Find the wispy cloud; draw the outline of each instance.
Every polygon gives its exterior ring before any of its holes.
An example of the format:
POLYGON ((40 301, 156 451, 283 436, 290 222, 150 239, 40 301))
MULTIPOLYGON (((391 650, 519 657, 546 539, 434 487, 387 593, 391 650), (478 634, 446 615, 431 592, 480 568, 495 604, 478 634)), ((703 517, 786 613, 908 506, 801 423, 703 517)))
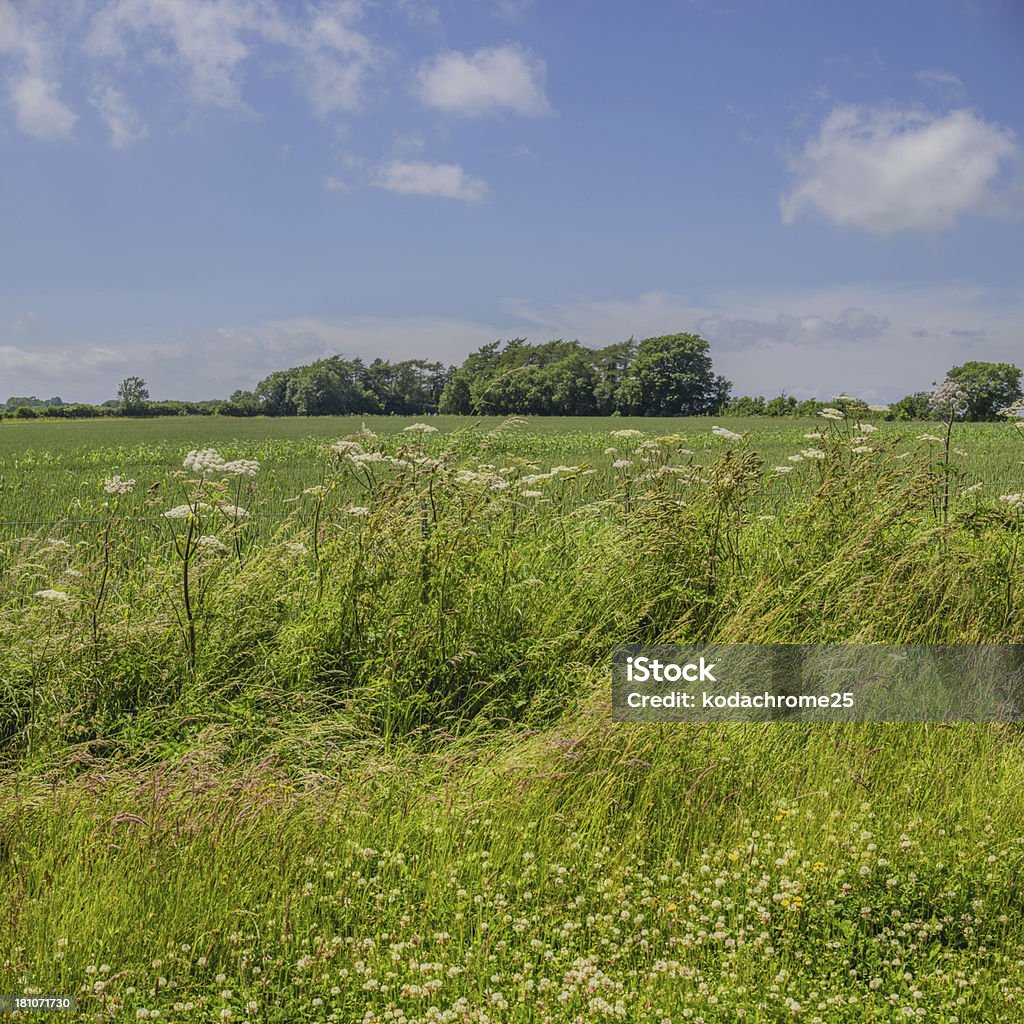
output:
POLYGON ((428 106, 447 113, 475 117, 508 111, 527 117, 543 116, 552 112, 545 93, 546 68, 543 61, 517 45, 511 44, 498 48, 482 49, 470 54, 453 51, 438 56, 420 67, 417 80, 417 93, 422 102, 428 106))
POLYGON ((938 69, 927 69, 917 72, 916 77, 921 84, 938 92, 943 95, 950 96, 960 96, 964 90, 964 84, 960 77, 949 71, 938 69))
POLYGON ((94 90, 91 101, 109 129, 112 147, 119 149, 127 147, 147 136, 147 128, 138 114, 131 106, 119 90, 109 85, 102 85, 94 90))
POLYGON ((71 134, 77 117, 59 96, 60 83, 54 69, 53 41, 42 17, 34 16, 35 4, 19 7, 12 3, 1 3, 0 8, 0 54, 12 58, 12 67, 9 77, 9 98, 19 130, 35 138, 50 140, 66 138, 71 134))
POLYGON ((489 187, 482 179, 469 176, 459 164, 435 164, 419 161, 404 161, 396 160, 384 164, 377 169, 372 180, 377 187, 401 194, 429 196, 472 202, 482 202, 489 194, 489 187))
POLYGON ((814 210, 836 225, 858 228, 881 235, 907 230, 934 230, 952 227, 963 214, 988 212, 997 203, 997 182, 1005 164, 1021 155, 1012 133, 1002 126, 983 120, 971 110, 955 110, 940 116, 919 110, 841 106, 829 113, 818 133, 790 163, 796 182, 781 202, 783 221, 789 225, 805 210, 814 210))

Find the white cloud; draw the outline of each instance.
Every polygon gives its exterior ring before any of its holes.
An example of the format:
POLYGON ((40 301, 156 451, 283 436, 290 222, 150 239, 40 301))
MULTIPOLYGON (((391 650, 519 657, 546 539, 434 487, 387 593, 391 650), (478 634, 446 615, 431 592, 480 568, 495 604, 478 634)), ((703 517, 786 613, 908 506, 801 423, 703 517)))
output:
POLYGON ((265 3, 249 0, 116 0, 96 13, 86 45, 97 57, 126 58, 128 40, 133 37, 140 43, 148 63, 180 68, 188 75, 193 96, 198 102, 231 108, 240 102, 239 67, 250 54, 244 36, 254 33, 268 33, 276 22, 265 3))
POLYGON ((57 94, 59 87, 58 83, 40 75, 30 74, 19 78, 11 87, 11 97, 16 113, 16 121, 19 128, 24 133, 40 139, 60 139, 70 135, 77 117, 60 99, 57 94))
POLYGON ((362 13, 362 0, 326 0, 318 4, 293 5, 283 0, 114 0, 95 15, 85 45, 95 58, 131 63, 135 61, 185 75, 194 102, 224 108, 241 107, 245 72, 257 53, 266 61, 275 46, 282 52, 318 117, 359 108, 367 75, 382 59, 381 53, 355 25, 362 13))
POLYGON ((1010 130, 983 120, 969 110, 954 110, 943 116, 907 109, 874 109, 842 105, 826 118, 818 134, 790 164, 797 182, 781 203, 783 221, 789 225, 806 209, 816 210, 835 225, 855 227, 881 235, 907 230, 949 229, 963 214, 989 211, 997 201, 996 185, 1005 162, 1021 155, 1010 130))
POLYGON ((963 81, 954 73, 939 69, 928 69, 917 72, 916 77, 921 84, 938 92, 951 95, 960 95, 964 90, 963 81))
POLYGON ((109 85, 105 85, 95 88, 91 101, 105 122, 111 134, 111 145, 115 148, 125 148, 146 136, 147 129, 144 123, 119 90, 109 85))
POLYGON ((335 176, 328 176, 324 182, 324 186, 327 191, 347 192, 351 190, 352 186, 342 178, 335 176))
POLYGON ((417 91, 422 103, 445 112, 475 117, 507 110, 525 116, 536 117, 551 113, 544 89, 546 71, 544 62, 516 45, 511 44, 498 48, 482 49, 470 55, 454 51, 443 54, 422 66, 418 74, 417 91))
POLYGON ((373 178, 373 184, 383 189, 402 194, 430 196, 473 202, 483 201, 489 193, 489 188, 484 180, 469 176, 459 164, 433 164, 421 161, 402 161, 396 160, 379 166, 373 178))
POLYGON ((384 56, 365 34, 354 27, 361 14, 361 5, 353 0, 340 0, 327 9, 319 9, 308 29, 293 37, 293 45, 297 47, 304 67, 303 75, 308 98, 315 113, 322 117, 342 111, 355 111, 361 106, 367 77, 383 60, 384 56))
POLYGON ((0 5, 0 55, 8 55, 15 60, 9 79, 9 96, 18 128, 24 133, 39 139, 60 139, 70 135, 77 117, 59 97, 60 83, 53 71, 52 41, 44 23, 33 17, 34 4, 20 10, 12 4, 4 3, 0 5))

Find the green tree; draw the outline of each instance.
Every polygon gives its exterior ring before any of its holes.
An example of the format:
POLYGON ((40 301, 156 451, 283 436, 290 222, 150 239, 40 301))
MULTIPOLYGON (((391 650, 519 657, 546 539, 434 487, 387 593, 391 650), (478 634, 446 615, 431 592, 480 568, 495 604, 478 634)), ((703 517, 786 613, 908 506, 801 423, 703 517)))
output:
POLYGON ((934 418, 934 411, 930 404, 931 392, 920 391, 905 396, 897 402, 892 404, 886 416, 888 420, 906 421, 915 420, 925 420, 934 418))
POLYGON ((952 368, 947 374, 947 378, 956 382, 968 392, 964 419, 975 421, 984 420, 990 421, 998 419, 1001 410, 1011 405, 1024 396, 1021 387, 1021 370, 1013 364, 978 361, 972 361, 952 368))
POLYGON ((150 394, 145 380, 137 376, 132 376, 123 380, 118 390, 117 397, 121 411, 127 415, 136 415, 144 411, 150 399, 150 394))
POLYGON ((708 342, 698 335, 683 333, 646 339, 640 343, 629 377, 619 389, 620 411, 626 414, 673 416, 710 414, 723 406, 728 400, 731 382, 713 372, 708 342))

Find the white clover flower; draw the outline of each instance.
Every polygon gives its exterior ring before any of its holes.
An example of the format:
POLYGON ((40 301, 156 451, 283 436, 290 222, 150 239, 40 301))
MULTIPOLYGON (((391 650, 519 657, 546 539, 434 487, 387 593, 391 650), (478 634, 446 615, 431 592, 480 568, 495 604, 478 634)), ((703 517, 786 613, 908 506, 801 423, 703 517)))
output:
POLYGON ((821 460, 826 458, 826 453, 820 449, 812 448, 801 450, 801 454, 805 459, 821 460))
POLYGON ((124 480, 119 474, 105 480, 104 485, 105 492, 113 494, 127 494, 132 493, 136 480, 134 479, 124 480))
POLYGON ((793 468, 792 466, 784 466, 780 465, 774 467, 774 472, 780 474, 784 474, 792 472, 793 468))
POLYGON ((634 463, 628 459, 619 459, 614 461, 612 465, 614 469, 625 469, 631 467, 634 463))
POLYGON ((841 421, 845 419, 846 415, 842 410, 832 407, 826 407, 819 411, 819 415, 832 421, 841 421))
POLYGON ((66 603, 71 600, 70 596, 65 592, 52 589, 46 589, 34 592, 33 596, 55 603, 66 603))
POLYGON ((644 432, 630 428, 628 429, 623 429, 612 432, 611 436, 625 439, 642 437, 644 432))
POLYGON ((200 551, 209 554, 226 555, 229 550, 217 537, 210 535, 202 535, 197 542, 197 546, 200 551))
POLYGON ((438 432, 438 428, 428 424, 420 422, 418 422, 403 428, 403 432, 419 432, 425 434, 438 432))
POLYGON ((348 515, 357 516, 366 516, 370 515, 370 509, 363 506, 351 506, 344 510, 348 515))
POLYGON ((223 472, 237 476, 255 476, 258 472, 260 468, 259 462, 255 460, 239 459, 224 464, 222 468, 223 472))
POLYGON ((1016 494, 1010 494, 1000 495, 999 500, 1007 504, 1012 508, 1024 509, 1024 493, 1020 493, 1016 494))
POLYGON ((732 431, 719 425, 716 425, 711 428, 712 433, 720 437, 731 440, 742 440, 743 435, 732 431))
POLYGON ((227 464, 221 455, 213 448, 197 450, 192 450, 188 453, 183 462, 183 467, 199 476, 205 477, 217 472, 222 472, 227 464))

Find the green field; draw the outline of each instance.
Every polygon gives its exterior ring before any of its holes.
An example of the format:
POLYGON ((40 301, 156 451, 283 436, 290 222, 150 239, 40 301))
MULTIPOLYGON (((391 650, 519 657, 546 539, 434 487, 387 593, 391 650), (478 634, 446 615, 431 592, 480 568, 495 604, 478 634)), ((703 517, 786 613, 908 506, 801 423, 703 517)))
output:
POLYGON ((948 457, 938 425, 744 419, 496 421, 430 417, 435 432, 404 431, 410 420, 175 420, 0 424, 0 792, 0 992, 76 994, 82 1020, 476 1022, 1019 1022, 1024 998, 1024 737, 1014 724, 614 725, 608 711, 608 659, 616 644, 642 642, 1024 643, 1023 503, 1000 499, 1024 492, 1024 443, 1012 424, 956 424, 948 457), (182 466, 191 448, 261 463, 254 476, 182 466), (136 481, 129 494, 103 488, 113 474, 136 481))

